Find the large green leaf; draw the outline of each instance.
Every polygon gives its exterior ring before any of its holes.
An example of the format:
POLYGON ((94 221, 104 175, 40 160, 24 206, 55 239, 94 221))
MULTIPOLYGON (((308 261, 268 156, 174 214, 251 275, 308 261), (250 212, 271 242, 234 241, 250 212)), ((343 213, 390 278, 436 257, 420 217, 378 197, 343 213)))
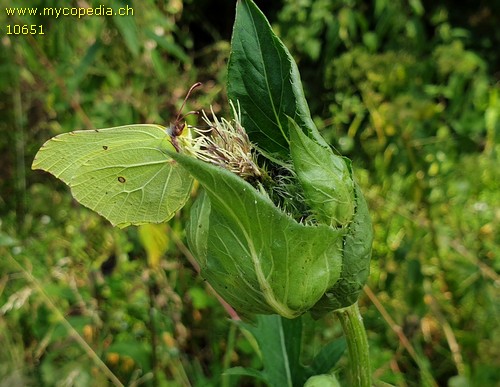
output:
POLYGON ((230 100, 239 101, 242 114, 242 123, 251 139, 262 151, 285 160, 289 159, 288 116, 293 118, 302 129, 321 144, 326 144, 318 132, 310 116, 309 108, 305 99, 299 74, 296 64, 285 46, 272 30, 270 24, 262 13, 251 0, 238 0, 236 15, 231 44, 231 52, 228 67, 228 93, 230 100))
POLYGON ((307 379, 313 375, 328 373, 335 365, 346 348, 345 339, 336 340, 323 347, 310 366, 304 366, 300 360, 302 344, 302 317, 290 320, 276 315, 258 315, 255 324, 239 323, 241 327, 249 331, 255 338, 258 344, 262 358, 263 370, 238 367, 230 369, 226 373, 234 375, 246 375, 261 379, 271 386, 303 386, 307 379))
POLYGON ((189 174, 167 155, 166 151, 174 149, 164 127, 157 125, 131 125, 120 127, 96 130, 75 131, 59 135, 46 142, 36 155, 32 168, 45 170, 61 180, 71 187, 72 194, 78 202, 102 215, 114 225, 122 227, 147 223, 162 223, 171 218, 187 201, 192 185, 193 179, 189 174))
POLYGON ((342 241, 346 230, 333 228, 326 225, 307 226, 297 222, 279 209, 265 196, 244 180, 228 171, 181 154, 171 155, 201 183, 207 194, 201 197, 191 214, 191 224, 188 229, 188 242, 200 264, 201 273, 226 301, 242 314, 277 313, 290 319, 308 311, 339 278, 342 255, 342 241))
POLYGON ((264 366, 263 370, 258 370, 247 368, 235 367, 226 371, 227 374, 252 376, 263 380, 270 386, 277 386, 290 387, 294 386, 293 373, 299 370, 293 367, 298 364, 298 357, 296 357, 296 353, 290 354, 287 347, 296 343, 300 349, 301 334, 300 319, 288 320, 290 323, 286 324, 287 320, 280 318, 278 315, 258 315, 255 325, 244 323, 240 323, 241 327, 249 331, 255 338, 258 344, 262 358, 262 362, 264 366), (287 334, 287 327, 294 331, 299 330, 298 335, 295 336, 287 334))

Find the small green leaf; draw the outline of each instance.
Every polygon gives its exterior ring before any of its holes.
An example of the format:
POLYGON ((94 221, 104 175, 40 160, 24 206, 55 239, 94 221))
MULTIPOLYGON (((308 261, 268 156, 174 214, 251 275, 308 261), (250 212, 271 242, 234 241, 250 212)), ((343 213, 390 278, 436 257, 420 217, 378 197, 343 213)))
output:
MULTIPOLYGON (((110 18, 114 23, 122 36, 125 43, 127 47, 133 56, 138 56, 140 49, 140 42, 139 38, 137 25, 133 16, 134 15, 123 15, 117 16, 110 18)), ((126 2, 119 0, 111 0, 111 5, 113 9, 116 14, 118 13, 118 9, 122 9, 130 6, 126 2)))
POLYGON ((309 226, 298 223, 279 209, 265 196, 244 180, 228 171, 181 154, 171 155, 201 183, 207 194, 201 198, 191 215, 191 221, 188 231, 188 242, 201 266, 201 273, 224 299, 243 315, 276 313, 289 318, 296 317, 310 309, 338 279, 341 265, 342 243, 346 230, 333 228, 325 225, 309 226))
POLYGON ((345 351, 346 347, 346 341, 344 337, 335 340, 322 347, 319 353, 315 357, 312 363, 309 368, 310 375, 315 375, 327 373, 332 370, 335 365, 340 359, 345 351))
POLYGON ((234 367, 229 369, 224 372, 224 375, 245 376, 249 376, 263 381, 270 385, 262 371, 253 369, 252 368, 238 367, 234 367))
POLYGON ((373 230, 366 202, 359 186, 355 182, 356 211, 344 241, 344 249, 342 271, 340 280, 335 285, 335 286, 327 291, 324 296, 315 306, 312 310, 313 316, 317 318, 330 311, 349 306, 353 304, 358 300, 359 295, 369 276, 373 236, 373 230))
POLYGON ((310 116, 309 108, 305 99, 299 74, 296 64, 285 46, 272 30, 268 21, 255 4, 250 0, 240 0, 237 5, 236 16, 231 43, 231 52, 228 67, 228 95, 231 100, 239 102, 242 112, 242 122, 251 140, 262 150, 266 153, 283 160, 288 160, 289 154, 288 116, 292 117, 302 129, 321 144, 327 145, 319 134, 310 116))
POLYGON ((334 154, 330 148, 322 146, 305 135, 298 126, 296 122, 290 119, 290 151, 296 173, 305 193, 306 200, 319 221, 334 226, 348 226, 354 214, 354 188, 349 160, 334 154))
POLYGON ((131 125, 120 127, 96 130, 75 131, 59 135, 46 142, 38 152, 33 162, 32 169, 41 169, 51 173, 71 187, 72 194, 77 201, 108 219, 114 226, 123 227, 148 223, 161 223, 170 219, 176 211, 183 207, 189 196, 193 180, 188 173, 167 155, 166 150, 174 150, 165 128, 158 125, 131 125))

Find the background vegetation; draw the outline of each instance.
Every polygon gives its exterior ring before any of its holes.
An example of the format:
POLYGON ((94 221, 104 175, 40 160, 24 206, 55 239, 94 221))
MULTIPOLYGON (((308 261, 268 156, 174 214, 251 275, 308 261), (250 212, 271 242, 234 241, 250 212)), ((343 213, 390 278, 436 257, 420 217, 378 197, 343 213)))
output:
MULTIPOLYGON (((231 1, 134 1, 134 17, 50 18, 36 17, 8 18, 0 8, 0 24, 44 24, 45 36, 6 36, 2 28, 0 61, 0 385, 74 386, 107 385, 106 372, 111 372, 126 385, 253 385, 254 381, 220 376, 225 369, 235 365, 260 366, 253 339, 230 323, 226 312, 195 271, 183 241, 183 227, 188 207, 164 227, 114 229, 96 214, 73 202, 67 188, 51 176, 30 170, 31 161, 41 144, 53 135, 76 129, 109 127, 134 123, 167 123, 179 107, 187 88, 198 80, 205 85, 189 102, 191 108, 227 112, 225 80, 234 5, 231 1)), ((257 2, 296 58, 316 123, 335 148, 352 159, 371 209, 375 232, 371 279, 360 302, 368 332, 376 381, 402 386, 495 386, 500 378, 500 232, 500 103, 499 6, 497 1, 467 2, 404 0, 286 0, 257 2)), ((307 318, 305 361, 342 333, 334 316, 315 322, 307 318)), ((60 6, 59 2, 35 0, 29 6, 60 6)), ((110 6, 121 6, 121 0, 111 0, 110 6)), ((94 7, 104 2, 88 1, 94 7)))

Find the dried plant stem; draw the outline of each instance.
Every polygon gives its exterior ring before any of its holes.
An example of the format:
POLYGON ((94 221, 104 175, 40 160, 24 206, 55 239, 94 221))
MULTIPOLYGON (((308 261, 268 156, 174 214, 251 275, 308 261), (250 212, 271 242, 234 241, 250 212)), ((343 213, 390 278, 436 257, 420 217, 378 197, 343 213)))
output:
POLYGON ((97 368, 101 370, 115 386, 123 387, 123 385, 117 377, 107 366, 90 346, 83 338, 73 327, 64 316, 63 314, 52 301, 36 278, 29 272, 13 257, 9 255, 10 260, 18 267, 28 281, 33 284, 33 285, 42 297, 49 308, 61 323, 67 330, 70 335, 82 348, 85 352, 94 362, 97 368))
POLYGON ((395 332, 398 337, 400 343, 406 350, 408 352, 419 368, 423 379, 428 386, 436 387, 437 384, 427 366, 421 359, 418 355, 408 339, 403 332, 403 330, 393 319, 374 293, 372 291, 368 285, 364 285, 364 293, 368 296, 382 316, 391 329, 395 332))
POLYGON ((432 311, 436 317, 439 323, 442 328, 449 346, 452 356, 454 362, 458 373, 458 375, 465 376, 466 372, 466 369, 458 342, 451 326, 441 311, 438 303, 432 293, 432 287, 430 281, 426 280, 424 283, 424 289, 426 293, 428 302, 430 306, 432 311))

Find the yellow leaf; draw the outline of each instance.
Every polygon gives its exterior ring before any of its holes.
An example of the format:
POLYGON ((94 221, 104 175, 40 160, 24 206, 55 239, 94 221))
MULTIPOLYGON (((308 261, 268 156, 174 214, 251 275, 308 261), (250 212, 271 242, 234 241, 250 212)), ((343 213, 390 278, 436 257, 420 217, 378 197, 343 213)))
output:
POLYGON ((165 224, 146 224, 139 226, 138 230, 140 242, 146 251, 148 264, 152 268, 158 267, 161 259, 168 249, 170 240, 169 240, 167 232, 167 225, 165 224))

